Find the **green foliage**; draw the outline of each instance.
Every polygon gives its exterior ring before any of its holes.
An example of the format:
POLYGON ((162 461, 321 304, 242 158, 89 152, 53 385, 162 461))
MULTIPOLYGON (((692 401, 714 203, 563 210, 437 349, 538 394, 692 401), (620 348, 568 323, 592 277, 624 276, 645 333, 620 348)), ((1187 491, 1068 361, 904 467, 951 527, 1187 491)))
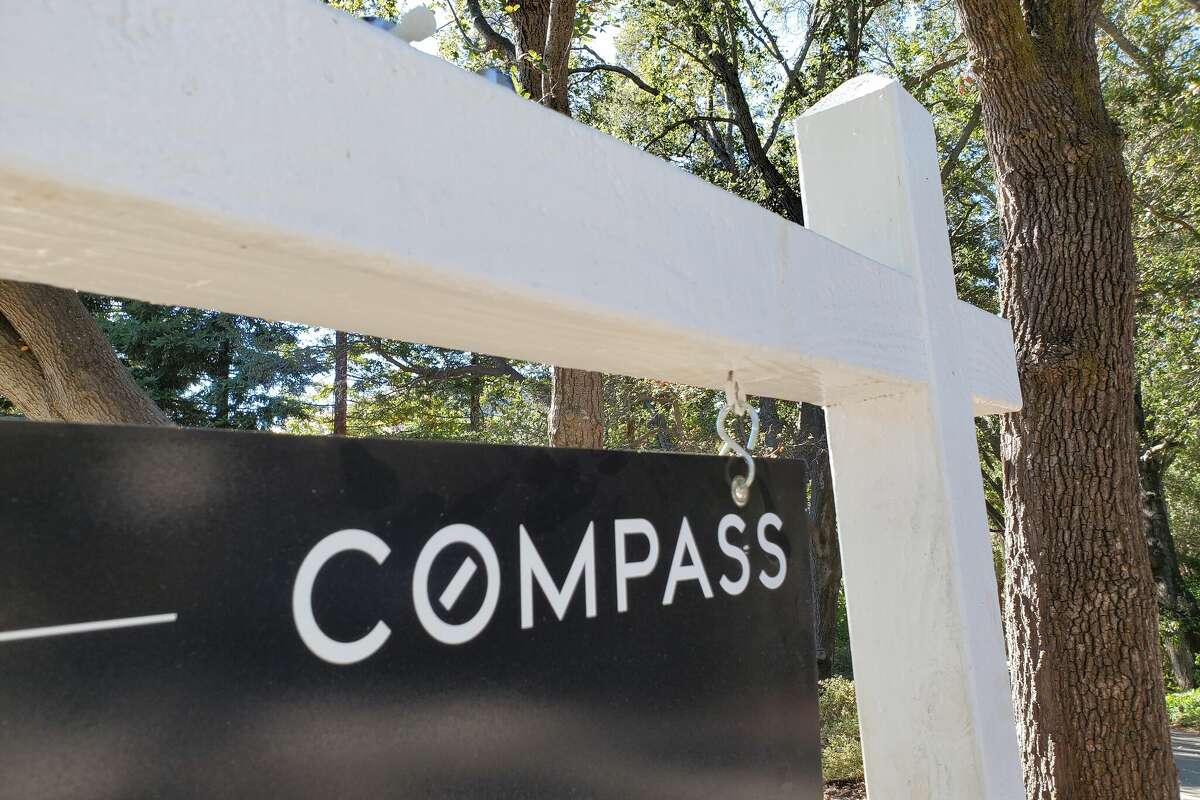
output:
POLYGON ((606 379, 605 401, 606 411, 605 445, 615 449, 702 452, 715 453, 720 444, 715 432, 715 419, 724 396, 709 390, 675 385, 657 381, 618 376, 606 379))
POLYGON ((1136 360, 1147 424, 1141 445, 1145 452, 1159 451, 1166 468, 1164 480, 1174 539, 1184 575, 1194 594, 1200 586, 1200 36, 1196 35, 1195 12, 1171 0, 1117 0, 1106 5, 1105 13, 1136 49, 1137 59, 1103 33, 1098 36, 1107 107, 1127 134, 1126 155, 1133 181, 1134 240, 1139 270, 1136 329, 1136 360))
POLYGON ((952 244, 958 296, 986 310, 998 312, 998 294, 996 278, 999 235, 990 162, 985 149, 982 126, 977 120, 978 92, 968 66, 966 44, 960 33, 953 4, 922 0, 910 3, 891 3, 881 6, 872 21, 872 39, 878 42, 878 53, 867 57, 873 70, 894 75, 917 100, 931 111, 944 170, 943 182, 948 230, 952 244))
MULTIPOLYGON (((545 444, 549 398, 549 371, 545 366, 504 360, 485 355, 363 336, 351 336, 348 361, 349 384, 347 424, 348 434, 399 438, 446 439, 515 444, 545 444)), ((324 433, 332 429, 332 374, 326 373, 319 377, 310 395, 306 413, 293 417, 286 427, 293 432, 324 433)), ((326 332, 324 342, 330 353, 332 332, 326 332)))
POLYGON ((390 19, 396 18, 401 10, 406 7, 406 3, 401 3, 396 0, 323 0, 326 4, 358 16, 375 16, 390 19))
POLYGON ((1193 447, 1178 453, 1164 479, 1165 488, 1170 505, 1171 521, 1184 580, 1193 595, 1200 598, 1200 453, 1193 447))
POLYGON ((118 354, 151 397, 176 423, 193 426, 267 430, 304 411, 303 395, 314 373, 323 368, 319 351, 300 345, 301 326, 190 308, 157 305, 115 298, 91 296, 84 298, 118 354))
POLYGON ((834 656, 832 666, 832 675, 839 677, 852 680, 854 676, 852 654, 850 644, 849 626, 844 589, 839 592, 836 614, 837 616, 834 637, 834 656))
POLYGON ((1190 691, 1168 694, 1166 700, 1169 722, 1174 727, 1189 728, 1193 729, 1200 728, 1200 689, 1190 691))
POLYGON ((819 682, 819 713, 821 733, 821 761, 823 777, 827 781, 846 781, 863 780, 864 774, 854 683, 846 678, 835 677, 819 682))

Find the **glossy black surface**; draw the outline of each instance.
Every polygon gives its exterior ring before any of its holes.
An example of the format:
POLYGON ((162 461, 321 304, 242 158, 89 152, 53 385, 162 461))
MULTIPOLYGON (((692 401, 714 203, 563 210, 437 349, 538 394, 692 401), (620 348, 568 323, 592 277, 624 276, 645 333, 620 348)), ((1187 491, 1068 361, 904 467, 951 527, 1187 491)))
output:
MULTIPOLYGON (((821 795, 807 540, 797 463, 761 460, 749 507, 733 507, 727 478, 738 462, 721 458, 136 428, 12 423, 0 428, 0 631, 172 612, 175 623, 0 643, 0 796, 15 798, 265 797, 296 798, 817 798, 821 795), (412 567, 422 545, 438 528, 459 521, 487 533, 500 559, 501 591, 496 614, 479 637, 456 647, 433 640, 418 623, 412 600, 412 567), (378 653, 359 663, 337 667, 314 656, 299 639, 292 613, 292 588, 300 561, 325 535, 347 527, 371 531, 392 548, 382 566, 355 552, 336 556, 321 573, 314 594, 315 617, 333 638, 355 640, 382 619, 393 631, 378 653), (561 622, 535 588, 536 625, 521 629, 517 524, 527 527, 555 581, 562 582, 589 521, 595 523, 598 610, 586 618, 580 590, 561 622), (636 517, 652 521, 661 543, 657 566, 649 577, 629 581, 629 611, 616 612, 613 520, 636 517), (697 581, 680 582, 672 605, 662 605, 666 578, 684 516, 693 531, 715 596, 705 599, 697 581), (717 581, 739 569, 717 546, 717 522, 733 511, 748 523, 743 537, 755 576, 742 595, 729 596, 717 581), (755 525, 763 511, 776 512, 785 524, 775 538, 787 553, 787 578, 770 591, 755 577, 779 568, 755 543, 755 525)), ((460 622, 480 607, 485 580, 480 570, 445 619, 460 622)), ((431 594, 436 598, 468 551, 444 550, 431 572, 431 594)), ((646 551, 630 536, 632 560, 646 551)))

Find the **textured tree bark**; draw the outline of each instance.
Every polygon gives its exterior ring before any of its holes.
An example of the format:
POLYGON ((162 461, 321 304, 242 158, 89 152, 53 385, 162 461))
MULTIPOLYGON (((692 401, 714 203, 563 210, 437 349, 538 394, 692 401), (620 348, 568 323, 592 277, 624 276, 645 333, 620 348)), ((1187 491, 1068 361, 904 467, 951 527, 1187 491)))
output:
POLYGON ((643 394, 642 405, 648 416, 647 424, 649 429, 653 432, 654 449, 661 452, 667 452, 676 450, 668 424, 667 416, 659 399, 651 392, 647 391, 643 394))
POLYGON ((4 317, 0 315, 0 391, 28 418, 42 420, 59 419, 51 404, 41 367, 30 348, 21 338, 4 317))
POLYGON ((0 390, 29 419, 83 422, 168 425, 169 419, 140 388, 116 356, 104 335, 75 292, 37 284, 0 281, 0 390))
POLYGON ((1183 691, 1190 691, 1196 688, 1194 654, 1185 637, 1181 635, 1167 636, 1164 642, 1164 648, 1168 657, 1168 662, 1178 690, 1183 691))
POLYGON ((760 420, 761 442, 766 453, 788 457, 789 454, 785 452, 784 431, 783 424, 779 417, 777 399, 762 396, 759 400, 758 409, 760 420))
POLYGON ((549 105, 543 101, 546 95, 543 89, 542 59, 544 55, 552 0, 532 0, 532 2, 521 2, 518 10, 513 13, 518 79, 521 87, 534 102, 549 105))
MULTIPOLYGON (((215 393, 215 427, 226 428, 232 427, 231 411, 233 406, 231 389, 232 371, 232 346, 231 339, 232 333, 226 327, 225 336, 218 344, 216 356, 216 365, 217 385, 214 389, 215 393)), ((221 315, 220 321, 229 322, 227 315, 221 315)))
POLYGON ((842 584, 842 569, 833 486, 823 410, 816 406, 802 404, 798 430, 802 438, 798 454, 805 463, 808 477, 808 510, 810 526, 810 551, 812 560, 814 629, 816 642, 816 659, 819 679, 831 677, 835 660, 838 600, 842 584))
POLYGON ((603 375, 599 373, 555 367, 552 384, 552 393, 549 420, 549 441, 551 446, 594 448, 602 448, 604 443, 603 394, 603 375))
MULTIPOLYGON (((1164 494, 1163 481, 1164 463, 1152 456, 1141 461, 1141 481, 1143 489, 1143 504, 1147 546, 1159 604, 1180 624, 1180 634, 1186 641, 1188 649, 1200 652, 1200 606, 1184 582, 1180 571, 1164 494)), ((1187 680, 1194 684, 1194 676, 1187 680)))
POLYGON ((1028 797, 1162 800, 1179 797, 1163 699, 1155 600, 1141 517, 1134 432, 1133 295, 1136 273, 1131 234, 1131 185, 1122 157, 1122 135, 1103 107, 1093 33, 1100 4, 1094 0, 1027 0, 1020 6, 1007 0, 957 0, 980 89, 987 145, 995 169, 1002 239, 1000 278, 1004 313, 1013 324, 1024 409, 1005 418, 1002 431, 1006 505, 1006 632, 1028 797))
MULTIPOLYGON (((523 0, 513 15, 516 33, 515 49, 520 83, 534 101, 569 116, 568 67, 577 4, 576 0, 523 0)), ((552 374, 552 396, 549 424, 549 441, 552 446, 602 448, 604 443, 603 374, 554 366, 552 374)))
POLYGON ((334 379, 333 386, 334 400, 333 431, 334 435, 347 435, 348 387, 348 337, 345 331, 336 331, 334 347, 334 379))
POLYGON ((777 400, 763 396, 759 401, 760 428, 763 446, 768 453, 785 458, 797 458, 805 465, 803 485, 793 488, 807 497, 806 507, 810 528, 810 545, 812 589, 812 609, 818 677, 824 679, 832 676, 836 650, 838 601, 842 585, 842 571, 831 470, 823 410, 817 406, 802 403, 799 417, 789 437, 779 417, 777 400))
POLYGON ((513 14, 516 33, 515 48, 519 81, 531 99, 557 111, 569 115, 568 73, 570 49, 577 6, 576 0, 531 0, 519 3, 519 7, 513 14))
POLYGON ((1175 682, 1182 689, 1196 688, 1194 655, 1200 648, 1200 606, 1184 582, 1180 571, 1166 503, 1163 479, 1171 460, 1171 452, 1164 441, 1151 445, 1152 435, 1142 408, 1139 391, 1135 396, 1138 437, 1143 450, 1139 460, 1139 471, 1147 547, 1160 610, 1173 621, 1175 629, 1164 641, 1175 682))
POLYGON ((838 604, 842 580, 842 569, 833 500, 833 491, 828 459, 824 459, 824 475, 813 477, 810 518, 811 524, 810 550, 812 559, 816 651, 816 663, 820 680, 831 677, 837 652, 836 643, 838 604))
MULTIPOLYGON (((469 427, 472 432, 477 433, 482 425, 481 392, 482 394, 482 378, 476 375, 471 377, 469 381, 469 427)), ((480 361, 478 353, 472 353, 470 359, 472 367, 478 366, 480 361)))

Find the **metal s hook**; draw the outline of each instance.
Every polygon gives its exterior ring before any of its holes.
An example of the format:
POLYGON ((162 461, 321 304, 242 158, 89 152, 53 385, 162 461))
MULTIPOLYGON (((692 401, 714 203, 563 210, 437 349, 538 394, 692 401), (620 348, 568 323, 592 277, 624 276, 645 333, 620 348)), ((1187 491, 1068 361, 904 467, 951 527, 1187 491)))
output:
POLYGON ((719 411, 716 422, 717 433, 722 442, 719 454, 724 455, 730 453, 735 454, 746 462, 748 469, 746 476, 735 476, 731 483, 732 498, 738 507, 743 507, 748 503, 750 489, 755 477, 755 465, 750 453, 756 442, 759 429, 759 416, 757 410, 746 403, 739 386, 730 371, 726 389, 726 402, 719 411), (730 435, 726 428, 725 422, 731 409, 738 417, 748 412, 751 419, 751 431, 745 447, 730 435))
POLYGON ((737 381, 733 370, 729 370, 727 374, 727 379, 725 389, 726 401, 726 405, 731 407, 736 415, 741 416, 745 414, 747 406, 746 399, 738 381, 737 381))

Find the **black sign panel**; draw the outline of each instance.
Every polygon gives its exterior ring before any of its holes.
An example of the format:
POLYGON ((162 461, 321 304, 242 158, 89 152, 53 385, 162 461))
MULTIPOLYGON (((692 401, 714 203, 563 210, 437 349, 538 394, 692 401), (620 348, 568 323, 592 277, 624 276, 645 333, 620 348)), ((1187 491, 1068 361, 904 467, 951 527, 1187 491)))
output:
POLYGON ((819 752, 807 537, 798 464, 762 460, 747 508, 732 505, 728 479, 741 463, 723 458, 138 428, 5 423, 0 432, 0 796, 18 798, 266 797, 297 798, 819 798, 819 752))

